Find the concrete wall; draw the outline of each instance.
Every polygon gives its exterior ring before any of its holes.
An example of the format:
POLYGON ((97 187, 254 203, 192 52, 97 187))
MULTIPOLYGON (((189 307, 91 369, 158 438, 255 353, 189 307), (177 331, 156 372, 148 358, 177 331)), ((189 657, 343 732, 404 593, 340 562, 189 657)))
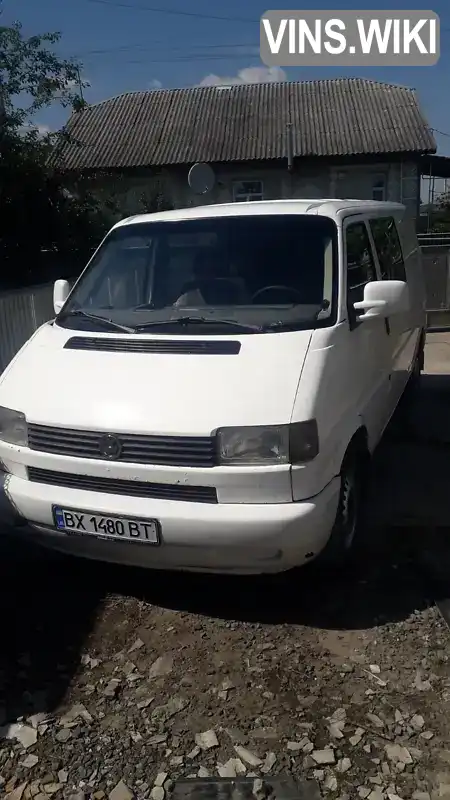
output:
POLYGON ((206 204, 230 202, 233 198, 233 184, 241 180, 259 180, 263 181, 264 199, 295 198, 320 198, 333 197, 355 199, 374 199, 373 188, 381 179, 385 188, 385 199, 404 202, 415 217, 418 213, 420 184, 417 163, 410 161, 401 163, 365 163, 340 166, 321 165, 313 166, 310 161, 304 165, 300 162, 292 175, 286 168, 266 162, 244 165, 215 165, 216 185, 208 195, 200 196, 193 195, 188 185, 188 167, 174 167, 165 170, 155 179, 150 170, 113 179, 108 179, 98 186, 99 190, 107 192, 112 191, 120 200, 122 216, 143 212, 145 208, 142 202, 144 196, 149 202, 157 191, 162 191, 175 208, 206 204))

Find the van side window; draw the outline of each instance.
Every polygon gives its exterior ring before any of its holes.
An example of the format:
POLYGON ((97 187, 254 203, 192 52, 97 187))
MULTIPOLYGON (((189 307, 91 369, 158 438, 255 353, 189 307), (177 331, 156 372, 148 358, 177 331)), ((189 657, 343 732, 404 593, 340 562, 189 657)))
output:
POLYGON ((377 280, 375 265, 367 229, 364 223, 355 223, 349 225, 346 230, 347 268, 347 302, 351 310, 353 303, 363 300, 365 285, 370 281, 377 280))
POLYGON ((395 221, 391 216, 386 218, 379 218, 370 220, 370 226, 381 270, 381 276, 383 280, 399 280, 406 281, 406 273, 400 240, 395 221))

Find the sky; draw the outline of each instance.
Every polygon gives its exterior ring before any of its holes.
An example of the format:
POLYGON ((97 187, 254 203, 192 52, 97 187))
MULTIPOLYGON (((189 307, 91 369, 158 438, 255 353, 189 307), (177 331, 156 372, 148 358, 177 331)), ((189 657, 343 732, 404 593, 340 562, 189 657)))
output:
MULTIPOLYGON (((346 68, 291 68, 284 70, 265 67, 259 59, 259 19, 266 10, 295 8, 295 4, 275 1, 268 7, 259 0, 228 0, 227 4, 204 0, 3 0, 3 26, 20 20, 25 36, 59 30, 62 39, 56 49, 65 57, 75 57, 83 64, 82 75, 91 85, 84 93, 86 101, 93 103, 129 91, 192 86, 203 83, 262 82, 277 80, 306 80, 343 77, 361 77, 416 88, 422 109, 434 133, 440 155, 450 155, 450 3, 446 0, 436 0, 431 9, 441 17, 441 57, 437 65, 424 67, 346 68)), ((65 123, 68 112, 56 106, 41 113, 37 123, 54 129, 65 123)), ((351 2, 346 0, 344 9, 392 9, 393 2, 351 2)), ((423 9, 427 3, 410 1, 395 3, 395 10, 423 9)), ((338 11, 341 7, 339 3, 320 4, 319 9, 338 11)))

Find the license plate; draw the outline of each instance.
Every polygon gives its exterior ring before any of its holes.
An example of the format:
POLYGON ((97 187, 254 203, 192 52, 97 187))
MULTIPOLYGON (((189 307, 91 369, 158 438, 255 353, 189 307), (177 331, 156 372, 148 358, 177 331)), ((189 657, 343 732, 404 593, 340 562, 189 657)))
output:
POLYGON ((53 506, 53 515, 56 528, 67 533, 82 535, 88 535, 100 538, 106 538, 116 540, 137 542, 155 545, 159 544, 159 523, 155 520, 144 520, 137 518, 130 518, 101 515, 53 506))

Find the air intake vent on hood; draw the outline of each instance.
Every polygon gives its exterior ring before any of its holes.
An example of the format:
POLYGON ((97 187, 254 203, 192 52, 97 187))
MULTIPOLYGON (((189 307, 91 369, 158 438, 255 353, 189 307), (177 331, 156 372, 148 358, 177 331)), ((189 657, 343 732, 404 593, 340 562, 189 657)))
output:
POLYGON ((160 354, 174 354, 237 355, 240 351, 241 343, 237 341, 207 340, 170 340, 137 338, 133 339, 128 338, 94 337, 86 337, 73 337, 66 342, 65 349, 111 352, 151 353, 160 354))

